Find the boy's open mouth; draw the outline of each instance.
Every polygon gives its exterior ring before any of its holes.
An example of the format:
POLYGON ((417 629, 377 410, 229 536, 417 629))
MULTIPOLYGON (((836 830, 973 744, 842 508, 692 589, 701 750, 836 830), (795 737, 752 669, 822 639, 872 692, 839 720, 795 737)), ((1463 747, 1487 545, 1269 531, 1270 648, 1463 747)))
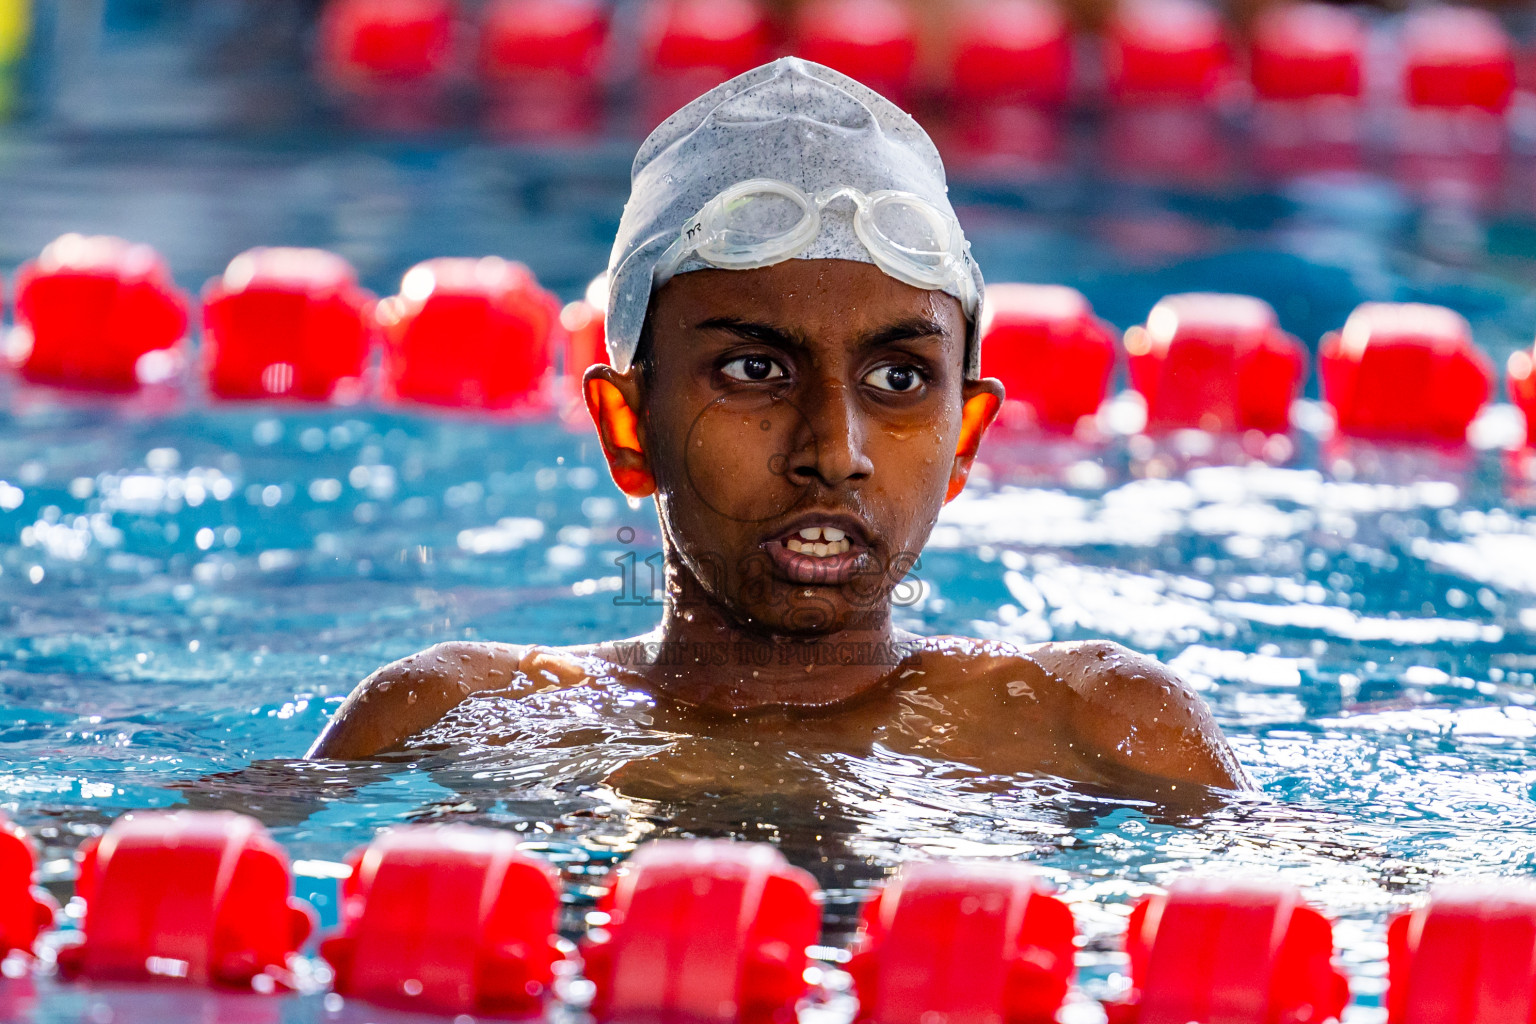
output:
POLYGON ((764 545, 775 565, 792 582, 803 584, 839 585, 852 578, 860 560, 870 549, 864 524, 855 517, 841 514, 808 513, 800 516, 764 545))

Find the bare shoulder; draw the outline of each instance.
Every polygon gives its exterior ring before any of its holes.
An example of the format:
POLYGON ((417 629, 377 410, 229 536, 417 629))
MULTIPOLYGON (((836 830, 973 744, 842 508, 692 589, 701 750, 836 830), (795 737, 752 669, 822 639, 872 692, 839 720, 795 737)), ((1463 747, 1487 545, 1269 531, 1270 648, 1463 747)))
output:
POLYGON ((1079 742, 1102 762, 1166 779, 1230 789, 1254 788, 1203 700, 1175 671, 1156 659, 1108 640, 1049 643, 1022 649, 1020 655, 1038 664, 1045 673, 1069 687, 1075 698, 1067 719, 1079 742))
POLYGON ((393 748, 440 720, 448 711, 476 692, 538 689, 576 685, 586 677, 582 661, 551 649, 533 646, 483 642, 457 641, 442 643, 382 667, 357 684, 308 751, 307 758, 349 760, 369 757, 393 748))
POLYGON ((1202 698, 1166 664, 1110 641, 1056 642, 1023 647, 1000 641, 980 641, 957 637, 924 638, 917 646, 927 680, 953 686, 963 681, 1030 697, 1027 707, 1046 717, 1043 727, 1060 732, 1076 759, 1098 772, 1232 789, 1253 788, 1202 698))

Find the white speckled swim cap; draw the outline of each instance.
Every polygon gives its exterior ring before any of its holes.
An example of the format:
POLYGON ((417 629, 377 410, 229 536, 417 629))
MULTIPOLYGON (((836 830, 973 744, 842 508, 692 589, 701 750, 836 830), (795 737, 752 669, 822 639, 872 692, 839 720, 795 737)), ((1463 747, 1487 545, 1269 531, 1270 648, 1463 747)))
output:
MULTIPOLYGON (((785 57, 740 75, 696 99, 664 121, 642 144, 632 166, 632 186, 610 258, 606 340, 612 366, 627 371, 637 351, 653 287, 653 272, 664 251, 676 240, 684 224, 720 192, 737 183, 761 177, 785 181, 812 195, 831 186, 850 186, 866 193, 889 189, 913 193, 952 216, 942 161, 930 138, 912 117, 873 90, 832 69, 794 57, 785 57)), ((835 202, 822 211, 822 231, 796 259, 840 259, 876 263, 854 230, 852 203, 835 202)), ((979 377, 978 328, 981 310, 970 308, 965 377, 979 377)), ((980 297, 984 283, 966 244, 965 261, 980 297)), ((677 273, 710 268, 704 260, 688 258, 677 273)), ((964 302, 959 285, 942 289, 964 302)))

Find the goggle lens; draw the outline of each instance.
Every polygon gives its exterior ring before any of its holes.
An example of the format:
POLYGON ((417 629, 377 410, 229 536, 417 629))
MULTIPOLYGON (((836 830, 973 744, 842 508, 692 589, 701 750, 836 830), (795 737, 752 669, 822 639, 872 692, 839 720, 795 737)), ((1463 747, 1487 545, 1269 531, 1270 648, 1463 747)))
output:
POLYGON ((727 244, 758 244, 769 243, 793 231, 805 216, 805 207, 785 195, 767 192, 755 192, 728 202, 715 223, 721 237, 729 240, 727 244))
POLYGON ((789 184, 768 179, 755 179, 732 187, 707 204, 697 220, 706 232, 694 251, 707 261, 726 268, 741 269, 769 265, 804 247, 816 233, 817 217, 809 197, 789 184))
POLYGON ((937 210, 925 203, 921 204, 896 196, 886 196, 871 204, 869 215, 871 225, 884 241, 896 249, 907 259, 936 269, 945 264, 951 251, 951 232, 949 224, 937 210))

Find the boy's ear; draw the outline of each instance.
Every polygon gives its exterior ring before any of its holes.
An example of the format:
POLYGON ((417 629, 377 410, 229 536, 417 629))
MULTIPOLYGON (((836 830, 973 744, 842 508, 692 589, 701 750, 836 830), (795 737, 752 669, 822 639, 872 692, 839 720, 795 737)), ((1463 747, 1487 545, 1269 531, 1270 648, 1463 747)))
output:
POLYGON ((1003 385, 996 378, 987 378, 977 381, 970 381, 965 384, 961 427, 945 501, 952 501, 963 489, 985 433, 1000 411, 1004 393, 1003 385))
POLYGON ((636 367, 622 374, 606 363, 588 367, 583 377, 583 392, 587 408, 596 428, 612 477, 623 492, 631 498, 643 498, 655 492, 656 484, 639 435, 639 387, 636 367))

